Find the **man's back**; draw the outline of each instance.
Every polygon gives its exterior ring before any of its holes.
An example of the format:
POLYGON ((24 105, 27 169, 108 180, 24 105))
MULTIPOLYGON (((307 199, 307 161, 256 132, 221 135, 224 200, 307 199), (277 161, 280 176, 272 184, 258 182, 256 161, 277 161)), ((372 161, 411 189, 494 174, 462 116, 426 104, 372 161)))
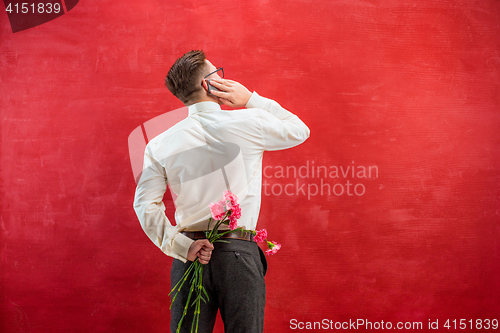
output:
POLYGON ((162 222, 157 218, 166 219, 165 215, 148 218, 148 210, 157 215, 158 210, 151 210, 144 206, 144 218, 140 220, 147 234, 163 250, 160 239, 165 237, 172 238, 181 231, 198 230, 205 230, 210 216, 209 203, 219 200, 224 190, 230 190, 238 196, 242 213, 237 225, 248 230, 255 229, 259 213, 261 201, 262 171, 262 159, 264 151, 290 148, 303 142, 309 135, 309 129, 299 118, 283 108, 276 102, 260 96, 254 92, 247 104, 247 109, 226 111, 222 110, 218 104, 213 102, 202 102, 189 106, 189 116, 151 141, 146 149, 144 169, 151 168, 155 171, 152 175, 145 174, 139 183, 136 198, 137 209, 145 199, 151 201, 151 193, 147 194, 139 191, 141 184, 147 182, 149 190, 153 181, 157 190, 155 204, 160 204, 166 181, 172 190, 176 209, 176 227, 158 228, 156 224, 162 222))

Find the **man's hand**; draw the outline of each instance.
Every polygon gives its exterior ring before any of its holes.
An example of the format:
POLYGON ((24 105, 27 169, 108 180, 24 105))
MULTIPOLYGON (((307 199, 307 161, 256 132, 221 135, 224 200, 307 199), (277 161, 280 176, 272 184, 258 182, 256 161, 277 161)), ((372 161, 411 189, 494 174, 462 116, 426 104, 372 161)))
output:
POLYGON ((208 241, 208 239, 200 239, 193 242, 189 249, 187 259, 190 261, 195 261, 198 257, 201 264, 208 264, 211 256, 212 251, 214 248, 213 244, 208 241))
POLYGON ((212 94, 218 97, 223 104, 233 107, 237 108, 243 107, 246 105, 252 94, 246 87, 239 83, 235 81, 223 79, 214 79, 209 82, 214 86, 221 91, 217 91, 213 90, 212 94))

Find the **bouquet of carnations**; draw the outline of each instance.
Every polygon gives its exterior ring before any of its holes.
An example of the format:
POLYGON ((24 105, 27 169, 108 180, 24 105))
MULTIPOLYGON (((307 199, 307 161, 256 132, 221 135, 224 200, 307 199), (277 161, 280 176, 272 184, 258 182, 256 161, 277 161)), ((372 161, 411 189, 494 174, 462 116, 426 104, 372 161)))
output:
MULTIPOLYGON (((267 232, 265 228, 257 231, 251 230, 245 230, 237 226, 237 221, 241 216, 241 210, 237 201, 237 196, 226 190, 223 194, 223 199, 215 203, 209 205, 212 217, 209 219, 208 226, 212 221, 216 221, 214 226, 210 231, 209 226, 205 232, 206 237, 211 243, 218 242, 229 242, 221 239, 225 235, 233 232, 252 233, 254 241, 259 242, 266 242, 268 247, 266 254, 269 255, 274 254, 281 248, 281 244, 267 240, 267 232), (230 230, 218 230, 222 224, 228 225, 230 230)), ((203 277, 203 266, 197 258, 191 264, 177 284, 173 288, 168 295, 175 293, 172 299, 171 306, 175 300, 178 293, 190 277, 190 287, 183 314, 178 324, 177 331, 179 333, 184 318, 190 308, 194 307, 194 315, 191 327, 191 332, 197 332, 201 305, 202 300, 205 304, 208 300, 208 295, 203 285, 202 277, 203 277)))

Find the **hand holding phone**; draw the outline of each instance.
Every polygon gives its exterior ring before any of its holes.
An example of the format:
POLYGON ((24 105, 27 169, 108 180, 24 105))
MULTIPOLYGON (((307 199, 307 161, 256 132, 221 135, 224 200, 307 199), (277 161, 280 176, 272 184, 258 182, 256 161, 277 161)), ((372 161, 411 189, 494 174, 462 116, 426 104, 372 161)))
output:
POLYGON ((207 79, 208 93, 210 95, 215 96, 212 92, 213 90, 221 92, 220 91, 220 90, 216 88, 216 87, 211 84, 212 79, 207 79))
POLYGON ((208 86, 214 88, 210 93, 214 96, 218 97, 224 105, 227 105, 233 107, 244 107, 252 95, 252 93, 244 86, 236 81, 224 79, 211 79, 209 83, 207 79, 208 86))

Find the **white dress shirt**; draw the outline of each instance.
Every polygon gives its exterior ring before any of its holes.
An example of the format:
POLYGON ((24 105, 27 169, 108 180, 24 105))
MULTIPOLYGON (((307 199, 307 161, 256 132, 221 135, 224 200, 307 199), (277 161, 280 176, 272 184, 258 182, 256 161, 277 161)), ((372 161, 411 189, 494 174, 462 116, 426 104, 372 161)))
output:
POLYGON ((180 232, 185 231, 201 231, 207 229, 210 216, 209 203, 221 200, 224 190, 229 190, 237 195, 241 210, 241 217, 238 221, 238 226, 248 230, 255 230, 257 224, 261 202, 262 172, 262 160, 264 151, 280 150, 293 147, 305 141, 310 136, 309 128, 295 115, 281 107, 277 102, 263 97, 254 92, 243 110, 222 110, 216 102, 199 102, 188 107, 189 116, 153 139, 147 144, 144 156, 143 170, 135 193, 134 208, 143 229, 149 237, 165 254, 186 262, 188 250, 194 241, 180 232), (168 183, 176 209, 175 214, 176 226, 172 225, 164 213, 165 208, 162 201, 168 183))

